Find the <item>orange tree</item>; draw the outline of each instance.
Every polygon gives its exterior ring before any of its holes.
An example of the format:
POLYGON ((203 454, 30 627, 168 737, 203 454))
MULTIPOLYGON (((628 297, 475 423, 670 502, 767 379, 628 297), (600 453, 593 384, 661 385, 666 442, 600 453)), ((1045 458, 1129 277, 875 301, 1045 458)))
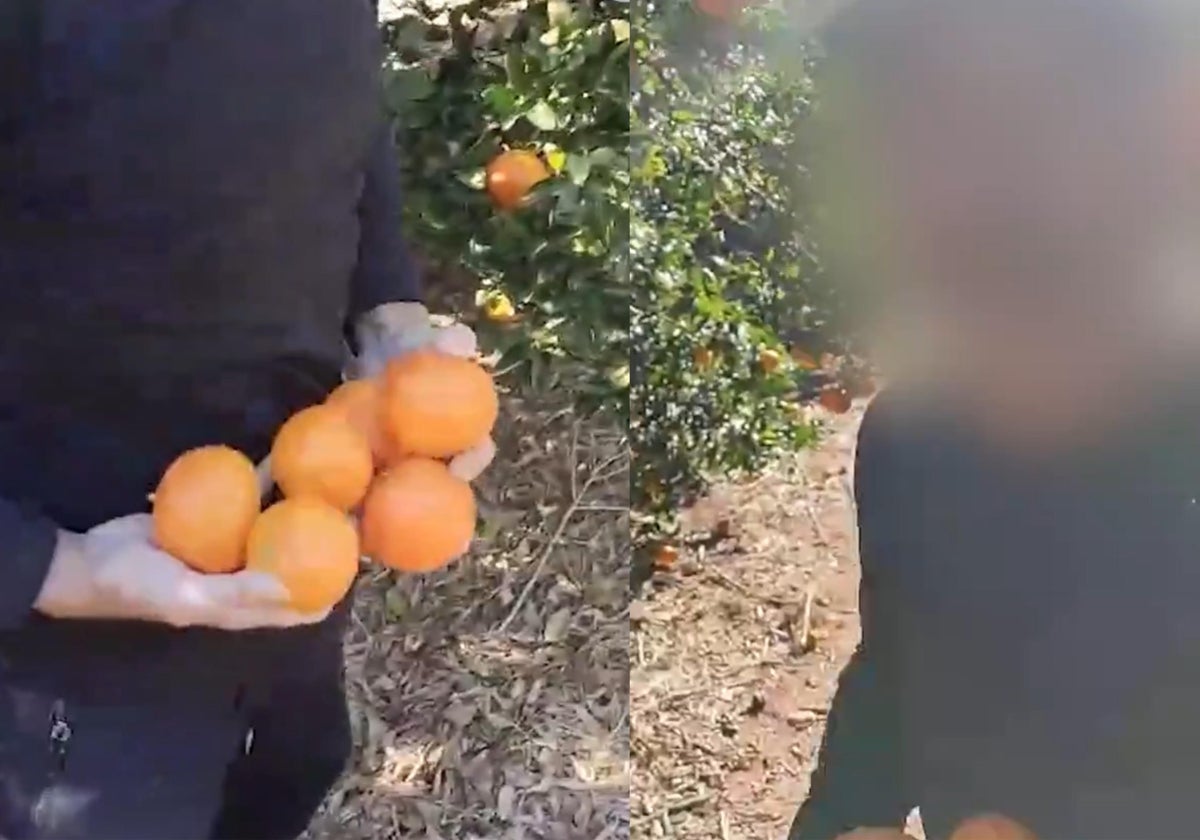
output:
POLYGON ((627 3, 614 0, 578 4, 559 0, 452 0, 435 4, 401 3, 385 23, 387 98, 396 119, 409 235, 439 276, 467 276, 477 289, 478 326, 504 354, 500 367, 518 371, 539 386, 569 391, 586 407, 605 407, 627 417, 629 377, 629 266, 628 259, 630 30, 627 3), (539 182, 538 167, 550 176, 539 182), (519 195, 532 185, 525 201, 519 195))
POLYGON ((703 488, 709 476, 757 470, 778 452, 806 444, 814 431, 797 404, 811 386, 810 366, 792 358, 797 346, 816 354, 826 348, 834 299, 823 281, 818 256, 806 237, 803 125, 813 90, 804 61, 799 72, 774 68, 749 43, 766 41, 772 21, 764 9, 731 23, 731 15, 713 15, 711 1, 694 8, 687 0, 651 0, 639 10, 634 48, 631 244, 632 278, 632 435, 636 455, 633 493, 643 543, 670 530, 672 511, 703 488))

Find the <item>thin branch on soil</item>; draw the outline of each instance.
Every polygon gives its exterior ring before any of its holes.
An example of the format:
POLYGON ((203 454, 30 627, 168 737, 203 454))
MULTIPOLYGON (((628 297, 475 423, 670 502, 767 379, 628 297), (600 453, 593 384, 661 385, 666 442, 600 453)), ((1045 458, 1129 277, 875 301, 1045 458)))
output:
POLYGON ((806 592, 801 621, 798 644, 801 651, 808 652, 811 639, 812 617, 815 589, 810 586, 806 592))
MULTIPOLYGON (((513 604, 509 612, 496 630, 497 634, 504 632, 514 619, 531 593, 553 551, 558 544, 565 530, 590 488, 598 481, 608 477, 603 471, 612 464, 622 459, 624 453, 619 453, 608 458, 591 473, 577 492, 572 493, 572 502, 564 513, 551 537, 544 547, 535 563, 533 572, 513 604)), ((576 465, 574 460, 575 448, 572 444, 571 474, 573 478, 576 472, 576 465)))

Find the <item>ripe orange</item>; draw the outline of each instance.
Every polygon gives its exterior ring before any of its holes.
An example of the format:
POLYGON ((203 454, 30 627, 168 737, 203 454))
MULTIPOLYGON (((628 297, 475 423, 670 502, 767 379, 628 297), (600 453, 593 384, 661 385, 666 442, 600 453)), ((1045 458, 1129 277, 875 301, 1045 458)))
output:
POLYGON ((1037 840, 1036 836, 1028 829, 1011 818, 997 814, 985 814, 969 818, 958 825, 951 835, 950 840, 1037 840))
POLYGON ((208 573, 227 573, 241 568, 247 536, 261 506, 260 491, 254 465, 247 456, 229 447, 214 445, 191 450, 181 455, 168 467, 152 497, 153 538, 157 546, 197 571, 208 573))
POLYGON ((440 568, 466 549, 474 533, 476 510, 474 495, 469 485, 453 476, 442 462, 424 458, 409 458, 395 464, 375 482, 364 503, 361 524, 364 554, 382 564, 406 572, 428 572, 440 568))
POLYGON ((321 405, 303 409, 291 417, 276 434, 271 453, 271 469, 275 481, 286 497, 310 496, 344 511, 352 509, 360 502, 370 483, 374 470, 371 448, 366 438, 353 427, 347 418, 346 412, 335 407, 321 405))
POLYGON ((845 414, 852 408, 852 402, 850 394, 843 387, 836 385, 829 385, 820 392, 819 401, 822 407, 833 414, 845 414))
POLYGON ((733 22, 740 16, 746 5, 746 0, 695 0, 696 8, 704 15, 726 22, 733 22))
POLYGON ((342 599, 350 589, 357 574, 360 553, 358 535, 351 521, 345 513, 315 498, 301 497, 286 499, 274 504, 256 518, 249 535, 246 552, 248 569, 274 575, 282 581, 290 593, 292 607, 301 613, 313 613, 332 606, 342 599))
POLYGON ((661 571, 670 571, 674 568, 679 558, 680 554, 678 547, 669 543, 663 543, 657 547, 654 554, 653 561, 654 568, 661 571))
POLYGON ((391 460, 392 445, 384 430, 382 422, 382 389, 378 380, 372 378, 347 381, 334 390, 326 400, 326 405, 344 410, 346 419, 355 430, 367 440, 377 466, 391 460))
POLYGON ((534 151, 517 149, 502 152, 487 164, 485 172, 486 189, 494 203, 502 209, 509 210, 519 207, 526 199, 531 189, 537 184, 551 176, 551 170, 534 151))
POLYGON ((481 442, 492 429, 498 414, 498 398, 491 376, 473 361, 430 350, 411 352, 390 362, 384 373, 383 394, 383 411, 384 427, 399 454, 447 459, 481 442))

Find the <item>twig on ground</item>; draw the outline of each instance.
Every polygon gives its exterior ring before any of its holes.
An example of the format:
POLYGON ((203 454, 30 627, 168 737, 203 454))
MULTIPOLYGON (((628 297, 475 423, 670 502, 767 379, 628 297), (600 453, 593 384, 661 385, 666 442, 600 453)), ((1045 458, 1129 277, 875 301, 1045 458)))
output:
MULTIPOLYGON (((534 569, 530 577, 514 602, 509 612, 497 628, 495 633, 503 633, 518 614, 539 578, 548 560, 591 486, 599 480, 607 477, 603 470, 623 457, 622 452, 607 459, 593 471, 589 475, 577 492, 572 493, 572 502, 562 516, 550 539, 545 545, 534 565, 534 569)), ((576 466, 574 461, 575 449, 572 445, 571 474, 575 476, 576 466)))
POLYGON ((811 585, 806 592, 801 619, 799 637, 797 641, 799 648, 802 652, 808 652, 811 639, 812 618, 815 590, 811 585))

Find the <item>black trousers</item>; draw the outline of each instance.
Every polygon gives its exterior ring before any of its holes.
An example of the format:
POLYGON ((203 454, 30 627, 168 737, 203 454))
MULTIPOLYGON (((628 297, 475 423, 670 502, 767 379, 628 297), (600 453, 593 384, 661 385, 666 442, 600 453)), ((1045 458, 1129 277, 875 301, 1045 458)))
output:
POLYGON ((342 673, 341 633, 345 614, 334 618, 335 633, 328 627, 312 642, 296 649, 305 661, 296 663, 291 678, 279 679, 257 707, 250 709, 250 727, 244 752, 231 766, 225 780, 220 810, 210 840, 293 840, 305 830, 327 794, 345 768, 353 747, 342 673))

